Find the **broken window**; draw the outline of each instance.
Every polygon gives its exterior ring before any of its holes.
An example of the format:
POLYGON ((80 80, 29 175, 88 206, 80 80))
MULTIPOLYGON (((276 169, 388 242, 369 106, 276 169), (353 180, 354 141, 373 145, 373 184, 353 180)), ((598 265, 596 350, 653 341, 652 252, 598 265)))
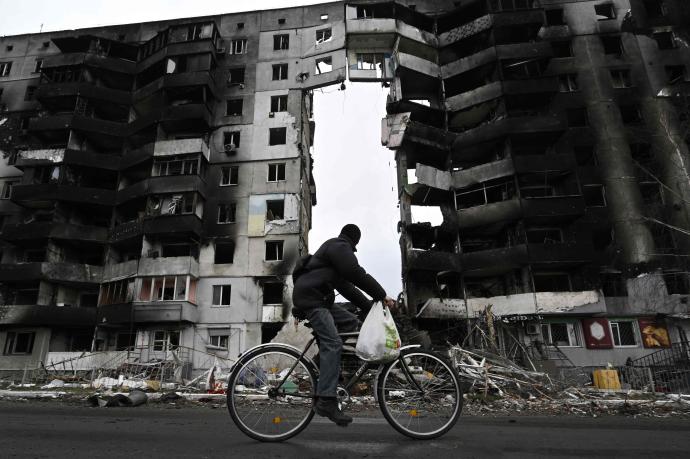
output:
POLYGON ((635 105, 623 105, 619 107, 622 121, 626 124, 633 124, 642 122, 643 118, 639 106, 635 105))
POLYGON ((562 347, 576 347, 581 346, 579 327, 576 322, 552 322, 550 323, 545 323, 541 325, 542 335, 544 342, 548 345, 562 347))
POLYGON ((559 92, 574 92, 578 90, 578 83, 577 74, 567 74, 563 75, 559 75, 558 80, 559 78, 559 92))
POLYGON ((278 20, 278 24, 281 25, 287 24, 286 23, 286 19, 284 18, 279 18, 278 20))
POLYGON ((376 78, 386 78, 385 65, 385 59, 383 53, 357 53, 357 70, 372 70, 376 71, 376 78))
POLYGON ((282 304, 283 300, 283 283, 279 282, 265 282, 262 287, 263 293, 263 305, 267 305, 282 304))
POLYGON ((466 190, 456 192, 455 196, 456 202, 456 209, 460 210, 471 207, 503 201, 510 199, 514 196, 514 182, 511 180, 493 184, 484 183, 466 190))
POLYGON ((669 84, 673 84, 686 81, 687 77, 686 76, 686 69, 685 65, 674 65, 670 66, 665 66, 665 69, 667 77, 667 81, 669 84))
POLYGON ((563 234, 561 228, 526 228, 526 233, 527 243, 543 244, 558 243, 563 242, 563 234))
POLYGON ((215 242, 214 264, 232 264, 234 261, 234 254, 235 246, 234 242, 215 242))
POLYGON ((269 146, 286 144, 286 127, 282 127, 278 128, 269 128, 269 146))
POLYGON ((332 61, 332 57, 327 57, 316 59, 315 64, 316 68, 315 69, 315 74, 321 74, 330 72, 333 70, 332 61))
POLYGON ((650 144, 642 143, 635 143, 630 145, 631 156, 636 166, 641 170, 645 177, 650 177, 650 178, 659 173, 659 165, 655 158, 650 144))
POLYGON ((12 190, 13 186, 20 182, 17 181, 5 181, 3 185, 2 194, 0 198, 1 199, 10 199, 12 194, 12 190))
POLYGON ((598 161, 594 147, 595 146, 589 145, 580 145, 574 147, 574 152, 577 165, 583 167, 590 166, 594 166, 598 165, 598 161))
POLYGON ((200 159, 198 155, 186 155, 184 156, 179 156, 162 159, 164 158, 154 160, 152 171, 152 176, 163 176, 186 175, 196 175, 199 170, 200 159))
POLYGON ((616 347, 636 347, 638 342, 635 327, 637 323, 635 320, 612 320, 609 322, 615 348, 616 347))
POLYGON ((599 4, 594 6, 596 18, 598 20, 604 20, 615 19, 616 15, 615 10, 613 3, 605 3, 599 4))
POLYGON ((0 62, 0 77, 5 77, 9 75, 12 66, 12 62, 0 62))
POLYGON ((279 96, 271 96, 271 112, 279 112, 286 111, 287 109, 288 95, 281 95, 279 96))
POLYGON ((530 59, 526 60, 511 60, 501 61, 502 72, 504 79, 510 80, 513 79, 528 79, 538 77, 542 75, 545 69, 545 65, 543 61, 538 59, 530 59))
POLYGON ((521 196, 524 198, 534 198, 551 197, 555 195, 555 190, 552 185, 544 184, 535 185, 521 186, 520 188, 521 196))
POLYGON ((42 59, 36 59, 34 68, 33 73, 40 73, 41 71, 44 60, 42 59))
POLYGON ((568 124, 568 127, 584 127, 588 126, 588 119, 587 112, 585 108, 577 108, 573 109, 566 109, 566 116, 568 124))
POLYGON ((194 213, 195 207, 195 200, 196 198, 195 193, 185 193, 180 195, 172 195, 168 203, 167 212, 165 208, 162 214, 175 215, 190 214, 194 213))
POLYGON ((546 24, 549 26, 565 25, 567 24, 564 17, 564 12, 562 8, 556 9, 550 9, 545 11, 546 19, 546 24))
POLYGON ((534 273, 533 275, 535 290, 537 292, 554 292, 571 291, 571 283, 570 276, 566 273, 534 273))
POLYGON ((286 50, 289 49, 289 35, 287 34, 281 34, 277 35, 273 35, 273 47, 274 51, 282 50, 286 50))
POLYGON ((266 220, 270 221, 273 220, 284 220, 284 199, 279 200, 269 200, 265 203, 267 204, 266 220))
POLYGON ((214 285, 212 292, 212 306, 229 306, 231 303, 231 285, 227 284, 223 285, 214 285))
POLYGON ((553 50, 553 57, 573 57, 573 42, 570 40, 558 40, 551 42, 551 47, 553 50))
POLYGON ((283 259, 283 243, 282 239, 277 241, 265 241, 265 261, 279 261, 283 259))
POLYGON ((153 351, 163 351, 174 350, 178 348, 180 341, 180 331, 153 331, 153 338, 152 347, 153 351))
POLYGON ((604 54, 609 55, 622 55, 623 51, 622 43, 620 35, 612 35, 610 36, 602 36, 600 37, 604 50, 604 54))
POLYGON ((662 0, 643 0, 645 8, 647 13, 647 18, 654 19, 666 16, 667 12, 665 2, 662 0))
POLYGON ((611 227, 605 227, 602 229, 596 229, 592 230, 592 236, 591 238, 593 247, 597 251, 603 251, 609 247, 613 242, 613 231, 611 227))
POLYGON ((325 42, 331 40, 332 36, 332 29, 330 28, 326 28, 322 29, 316 30, 316 44, 320 44, 325 42))
POLYGON ((164 276, 160 277, 142 278, 139 293, 138 301, 148 302, 167 301, 183 301, 187 300, 187 283, 190 282, 190 288, 193 289, 192 282, 197 282, 190 280, 189 276, 164 276))
POLYGON ((243 99, 239 98, 237 99, 233 99, 227 100, 226 105, 226 116, 241 116, 243 109, 243 99))
POLYGON ((4 355, 28 355, 32 353, 35 337, 35 332, 7 332, 4 350, 4 355))
POLYGON ((674 230, 666 226, 655 225, 655 226, 651 228, 651 233, 657 253, 668 254, 676 254, 676 246, 674 236, 674 230))
POLYGON ((285 163, 275 163, 268 165, 268 176, 267 181, 270 182, 284 181, 286 176, 285 173, 286 172, 285 163))
POLYGON ((245 67, 235 68, 229 70, 228 84, 243 84, 245 81, 245 67))
POLYGON ((25 93, 24 100, 27 101, 32 101, 35 99, 35 95, 37 88, 36 86, 27 86, 25 93))
POLYGON ((102 284, 100 288, 100 301, 99 305, 118 304, 128 303, 134 300, 134 290, 135 288, 134 279, 126 279, 124 280, 102 284))
POLYGON ((122 351, 134 348, 136 344, 136 331, 131 333, 118 333, 116 339, 116 351, 122 351))
POLYGON ((583 185, 583 196, 585 203, 586 207, 606 207, 605 190, 604 185, 598 184, 583 185))
POLYGON ((186 243, 182 243, 178 244, 161 244, 161 257, 187 257, 192 256, 193 249, 191 245, 186 243))
POLYGON ((620 272, 608 272, 606 273, 601 273, 600 278, 603 292, 605 296, 612 297, 618 297, 627 296, 627 288, 625 279, 620 272))
POLYGON ((230 52, 233 55, 246 54, 247 50, 247 40, 245 39, 237 39, 231 41, 230 52))
POLYGON ((664 275, 664 280, 669 294, 676 294, 687 295, 690 291, 688 287, 688 274, 681 272, 675 273, 666 272, 664 275))
POLYGON ((663 204, 663 194, 661 186, 658 182, 640 182, 638 184, 643 201, 645 205, 654 205, 663 204))
POLYGON ((272 80, 276 81, 277 80, 286 80, 288 77, 288 66, 287 62, 282 64, 278 64, 272 65, 272 80))
POLYGON ((225 131, 224 134, 223 144, 224 146, 224 151, 227 153, 234 151, 240 146, 240 131, 225 131))
POLYGON ((218 215, 217 224, 228 224, 235 223, 236 215, 236 203, 226 203, 218 205, 218 215))
POLYGON ((672 49, 677 48, 675 37, 673 32, 659 32, 652 35, 654 39, 657 43, 659 49, 672 49))
POLYGON ((26 249, 24 252, 24 262, 45 262, 47 253, 45 248, 40 249, 26 249))
POLYGON ((610 71, 612 83, 613 88, 627 88, 632 87, 632 82, 629 70, 625 69, 614 69, 610 71))
POLYGON ((366 6, 356 6, 356 18, 359 19, 369 19, 374 17, 374 11, 372 7, 366 6))
POLYGON ((225 166, 227 167, 221 167, 220 186, 231 186, 238 185, 239 175, 239 166, 225 166))

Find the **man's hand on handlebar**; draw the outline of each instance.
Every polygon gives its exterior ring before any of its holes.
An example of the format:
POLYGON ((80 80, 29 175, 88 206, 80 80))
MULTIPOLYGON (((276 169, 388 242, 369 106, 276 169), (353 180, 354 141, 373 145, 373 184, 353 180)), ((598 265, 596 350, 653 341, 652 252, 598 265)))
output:
POLYGON ((384 305, 388 307, 391 311, 393 311, 397 310, 397 305, 396 301, 392 298, 388 296, 386 296, 383 301, 384 305))

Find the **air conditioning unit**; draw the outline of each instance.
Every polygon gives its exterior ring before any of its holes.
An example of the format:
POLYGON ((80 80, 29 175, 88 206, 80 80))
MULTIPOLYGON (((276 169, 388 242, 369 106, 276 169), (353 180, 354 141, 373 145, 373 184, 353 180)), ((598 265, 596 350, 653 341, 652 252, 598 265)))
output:
POLYGON ((540 332, 538 324, 528 324, 525 326, 525 330, 526 334, 531 335, 536 335, 540 334, 540 332))
POLYGON ((275 113, 273 112, 269 112, 269 118, 273 118, 275 115, 275 113))
POLYGON ((235 154, 236 152, 236 147, 233 143, 229 143, 224 145, 224 152, 227 154, 235 154))

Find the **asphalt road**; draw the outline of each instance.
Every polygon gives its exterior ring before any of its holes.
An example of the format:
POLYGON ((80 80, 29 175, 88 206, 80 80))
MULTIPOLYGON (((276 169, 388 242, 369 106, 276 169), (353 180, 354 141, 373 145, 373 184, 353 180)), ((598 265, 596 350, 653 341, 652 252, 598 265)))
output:
POLYGON ((650 457, 661 458, 690 457, 690 421, 685 420, 613 417, 596 419, 571 417, 462 417, 456 427, 444 437, 430 441, 415 441, 402 436, 389 427, 382 418, 357 418, 349 428, 340 428, 318 418, 299 436, 281 444, 258 443, 246 437, 234 427, 225 408, 189 407, 185 408, 145 406, 133 408, 93 408, 46 403, 18 403, 0 402, 0 458, 225 458, 373 458, 377 457, 401 459, 406 458, 568 457, 588 458, 601 457, 650 457))

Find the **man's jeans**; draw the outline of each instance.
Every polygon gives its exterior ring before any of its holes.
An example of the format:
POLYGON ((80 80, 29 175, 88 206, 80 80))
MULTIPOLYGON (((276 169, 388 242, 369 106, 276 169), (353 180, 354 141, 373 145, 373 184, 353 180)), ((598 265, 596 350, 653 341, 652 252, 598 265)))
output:
POLYGON ((319 341, 319 377, 317 386, 316 395, 322 397, 335 397, 339 376, 342 346, 342 341, 337 332, 351 332, 357 330, 359 323, 358 317, 338 305, 334 305, 330 308, 318 307, 305 311, 306 316, 317 336, 319 341))

